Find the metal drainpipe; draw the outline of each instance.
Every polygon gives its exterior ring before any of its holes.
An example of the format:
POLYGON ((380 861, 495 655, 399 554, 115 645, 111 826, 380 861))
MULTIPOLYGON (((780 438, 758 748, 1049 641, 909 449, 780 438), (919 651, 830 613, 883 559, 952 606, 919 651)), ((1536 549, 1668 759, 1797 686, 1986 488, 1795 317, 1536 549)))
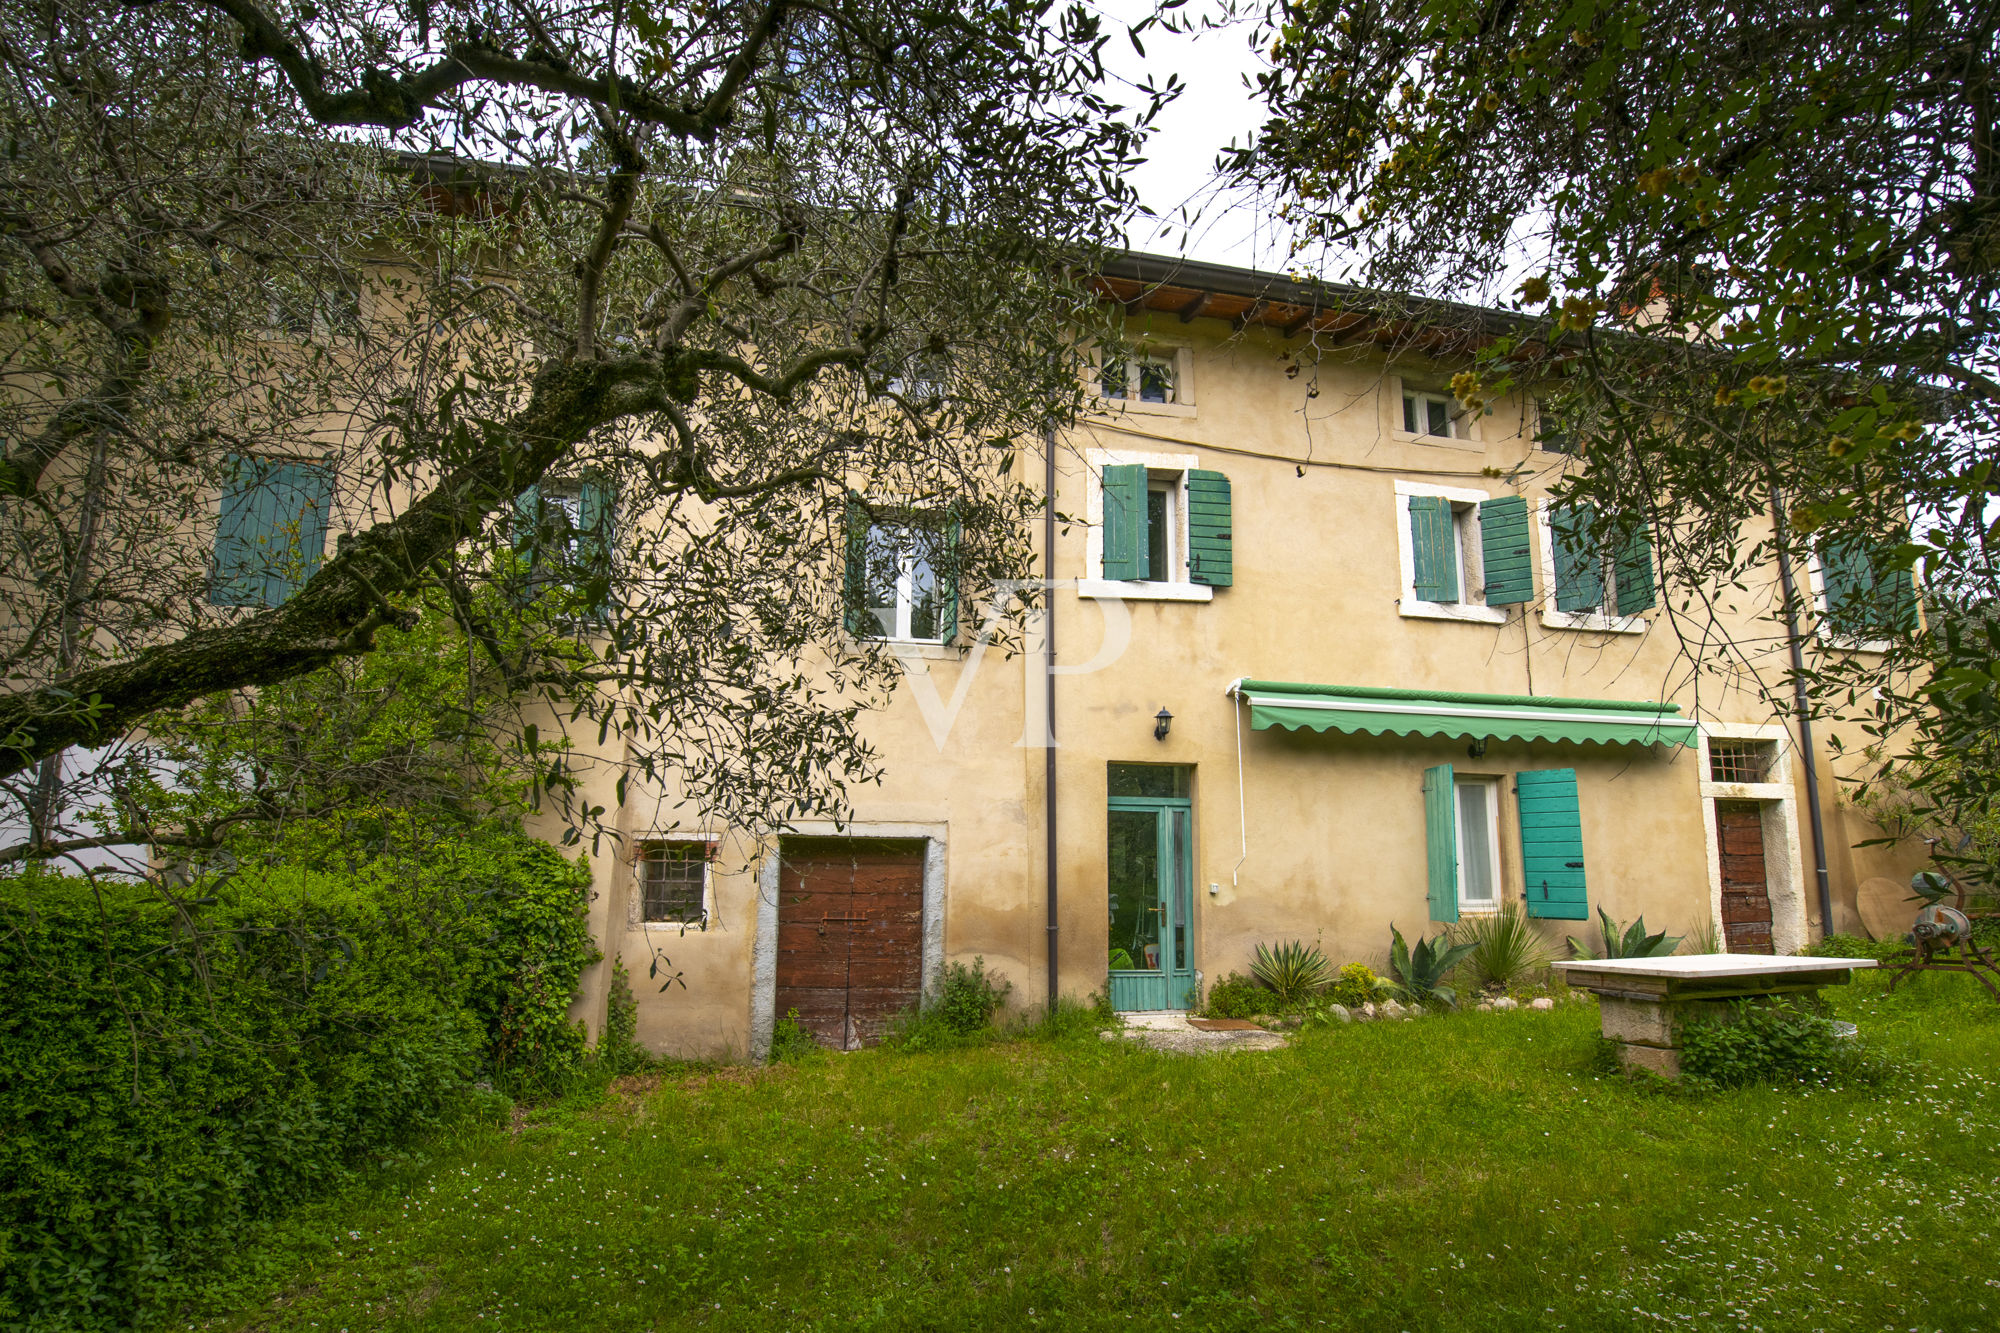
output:
POLYGON ((1045 585, 1044 641, 1045 719, 1044 747, 1045 773, 1047 1004, 1052 1011, 1058 997, 1058 945, 1057 776, 1055 742, 1055 600, 1054 593, 1056 504, 1055 430, 1052 426, 1045 433, 1044 581, 1045 585))
POLYGON ((1774 480, 1770 487, 1787 641, 1793 674, 1794 704, 1803 756, 1818 900, 1821 912, 1822 938, 1833 932, 1830 884, 1816 766, 1817 757, 1814 745, 1798 620, 1796 591, 1790 562, 1785 547, 1786 531, 1780 491, 1774 480))

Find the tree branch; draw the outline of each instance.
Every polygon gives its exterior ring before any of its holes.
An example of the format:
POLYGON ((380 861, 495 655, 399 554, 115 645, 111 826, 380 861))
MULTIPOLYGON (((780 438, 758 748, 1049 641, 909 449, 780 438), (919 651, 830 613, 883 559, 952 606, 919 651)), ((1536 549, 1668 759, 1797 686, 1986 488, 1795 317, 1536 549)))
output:
POLYGON ((269 59, 280 68, 313 119, 325 124, 407 129, 452 92, 471 82, 487 82, 533 89, 619 110, 644 122, 660 125, 678 135, 706 143, 729 121, 737 93, 750 76, 763 49, 783 21, 784 0, 773 0, 751 26, 716 86, 697 105, 677 107, 666 102, 643 85, 614 73, 591 79, 547 58, 517 59, 481 41, 452 42, 432 64, 403 76, 375 66, 359 71, 356 88, 328 89, 318 58, 300 47, 255 0, 198 0, 236 22, 243 29, 242 53, 253 61, 269 59))

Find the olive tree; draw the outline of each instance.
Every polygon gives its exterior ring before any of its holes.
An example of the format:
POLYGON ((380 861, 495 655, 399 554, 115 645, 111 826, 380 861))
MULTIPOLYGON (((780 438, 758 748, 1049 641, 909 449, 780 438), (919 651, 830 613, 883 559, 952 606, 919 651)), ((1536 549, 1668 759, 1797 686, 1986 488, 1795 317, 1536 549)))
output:
MULTIPOLYGON (((995 579, 1027 572, 1026 490, 1010 466, 1080 401, 1069 348, 1093 308, 1075 275, 1132 205, 1124 180, 1158 97, 1123 108, 1100 92, 1102 35, 1089 12, 1030 0, 502 0, 350 4, 343 0, 0 1, 0 439, 0 599, 0 777, 33 822, 11 859, 115 840, 213 841, 141 809, 147 756, 105 767, 117 798, 88 830, 58 818, 64 751, 175 733, 190 704, 252 712, 253 692, 371 652, 379 633, 446 616, 481 727, 501 731, 532 788, 569 791, 589 749, 630 777, 672 778, 711 814, 756 825, 841 806, 843 787, 873 771, 856 713, 894 684, 894 666, 865 636, 838 565, 853 533, 877 524, 918 544, 968 608, 995 579), (269 505, 255 569, 230 568, 232 498, 269 505)), ((267 772, 228 764, 247 819, 285 804, 267 772)))

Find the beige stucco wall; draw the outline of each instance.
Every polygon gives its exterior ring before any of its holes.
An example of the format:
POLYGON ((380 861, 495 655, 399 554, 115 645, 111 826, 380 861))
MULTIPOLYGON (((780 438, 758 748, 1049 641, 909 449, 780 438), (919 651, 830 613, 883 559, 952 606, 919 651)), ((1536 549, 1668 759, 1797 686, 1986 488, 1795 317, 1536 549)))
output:
MULTIPOLYGON (((1674 702, 1705 722, 1750 726, 1773 721, 1752 673, 1778 674, 1769 585, 1733 597, 1722 620, 1741 645, 1735 677, 1698 669, 1663 605, 1633 634, 1554 627, 1532 603, 1493 625, 1402 616, 1397 480, 1539 498, 1568 461, 1533 448, 1521 403, 1500 402, 1472 440, 1439 444, 1401 434, 1395 375, 1441 387, 1449 370, 1387 364, 1379 352, 1352 353, 1287 376, 1286 345, 1269 330, 1232 338, 1221 321, 1157 319, 1148 328, 1191 374, 1193 408, 1105 413, 1060 440, 1057 509, 1066 516, 1052 564, 1058 581, 1086 576, 1093 449, 1186 456, 1231 478, 1235 583, 1206 602, 1091 599, 1068 587, 1053 597, 1059 663, 1099 668, 1057 677, 1060 990, 1080 996, 1106 984, 1106 764, 1175 763, 1193 767, 1196 964, 1209 980, 1246 967, 1257 942, 1316 939, 1335 960, 1382 961, 1393 922, 1408 936, 1428 929, 1421 770, 1436 763, 1501 778, 1502 891, 1518 899, 1521 873, 1510 775, 1526 768, 1577 770, 1592 908, 1680 933, 1713 919, 1713 851, 1698 756, 1688 749, 1495 742, 1476 760, 1461 741, 1249 730, 1225 690, 1237 678, 1674 702), (1153 739, 1153 715, 1164 705, 1175 715, 1169 739, 1153 739)), ((882 785, 854 794, 855 831, 916 824, 944 830, 943 939, 946 958, 981 956, 1030 1004, 1046 993, 1044 750, 1022 740, 1039 729, 1039 660, 955 649, 912 656, 905 688, 866 728, 887 763, 882 785)), ((593 920, 608 951, 623 955, 640 1002, 642 1041, 672 1054, 739 1055, 759 1045, 751 1020, 758 931, 775 907, 758 890, 759 845, 731 837, 718 864, 707 931, 644 928, 631 919, 631 870, 614 854, 599 858, 593 920), (662 994, 646 973, 656 951, 687 983, 662 994)), ((631 798, 620 826, 633 841, 700 820, 660 791, 631 798)), ((1835 893, 1851 905, 1857 879, 1884 871, 1840 842, 1858 831, 1851 812, 1828 813, 1835 893)), ((1772 896, 1788 895, 1799 933, 1818 934, 1808 848, 1776 856, 1794 873, 1772 896)), ((606 968, 596 969, 578 1011, 595 1024, 602 1012, 606 968)), ((1801 764, 1791 763, 1792 828, 1805 829, 1801 764)), ((1582 934, 1595 922, 1564 922, 1554 931, 1582 934)))

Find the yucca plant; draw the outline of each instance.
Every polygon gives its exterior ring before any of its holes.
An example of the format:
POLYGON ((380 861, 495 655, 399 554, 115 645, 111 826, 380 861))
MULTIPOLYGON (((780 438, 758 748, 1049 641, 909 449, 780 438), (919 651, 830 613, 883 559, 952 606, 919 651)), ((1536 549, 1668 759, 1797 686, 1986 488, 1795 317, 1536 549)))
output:
POLYGON ((1439 1005, 1455 1008, 1457 1000, 1456 990, 1444 984, 1443 979, 1476 947, 1469 943, 1452 944, 1448 935, 1442 933, 1434 939, 1426 940, 1421 935, 1415 948, 1411 949, 1396 928, 1392 925, 1391 971, 1396 980, 1396 990, 1411 1002, 1428 1006, 1439 1005))
POLYGON ((1674 954, 1682 938, 1668 936, 1664 931, 1651 934, 1646 933, 1643 915, 1621 931, 1600 906, 1598 913, 1601 926, 1602 953, 1593 953, 1590 946, 1574 937, 1567 938, 1573 957, 1580 959, 1600 958, 1614 959, 1654 957, 1674 954))
POLYGON ((1251 969, 1253 976, 1273 992, 1280 1008, 1295 1007, 1326 988, 1332 981, 1332 967, 1320 948, 1295 940, 1274 949, 1259 943, 1251 969))
POLYGON ((1497 913, 1464 918, 1451 932, 1452 943, 1472 946, 1462 964, 1477 985, 1507 988, 1532 980, 1551 961, 1551 947, 1516 903, 1509 902, 1497 913))

